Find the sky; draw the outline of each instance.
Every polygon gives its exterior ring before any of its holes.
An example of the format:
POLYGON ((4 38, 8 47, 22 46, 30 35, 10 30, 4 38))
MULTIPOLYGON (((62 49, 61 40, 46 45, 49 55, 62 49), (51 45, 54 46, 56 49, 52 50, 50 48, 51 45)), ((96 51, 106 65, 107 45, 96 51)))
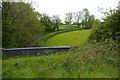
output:
POLYGON ((36 9, 34 10, 37 11, 42 14, 45 13, 49 15, 49 16, 58 15, 59 15, 59 16, 62 21, 63 22, 64 22, 65 16, 66 13, 71 12, 75 12, 82 11, 82 9, 87 8, 90 12, 92 14, 96 16, 94 17, 101 19, 101 17, 104 15, 98 11, 98 7, 108 9, 111 7, 112 9, 116 9, 116 8, 118 5, 118 1, 120 1, 120 0, 32 0, 34 1, 34 5, 32 6, 36 9))

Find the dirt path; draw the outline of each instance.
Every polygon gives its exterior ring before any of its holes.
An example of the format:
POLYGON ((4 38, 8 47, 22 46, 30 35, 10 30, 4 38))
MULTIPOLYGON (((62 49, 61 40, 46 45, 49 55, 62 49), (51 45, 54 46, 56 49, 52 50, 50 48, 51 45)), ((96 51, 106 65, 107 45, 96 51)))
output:
POLYGON ((40 40, 46 36, 45 34, 44 36, 42 36, 37 39, 33 41, 24 48, 30 47, 34 47, 35 44, 40 40))

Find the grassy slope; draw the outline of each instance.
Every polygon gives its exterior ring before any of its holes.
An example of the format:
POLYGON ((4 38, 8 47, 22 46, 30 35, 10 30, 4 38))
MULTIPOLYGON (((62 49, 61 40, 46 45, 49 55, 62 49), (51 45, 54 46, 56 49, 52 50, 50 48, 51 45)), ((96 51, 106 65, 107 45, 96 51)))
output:
MULTIPOLYGON (((118 76, 118 67, 117 54, 120 53, 116 51, 118 50, 115 50, 113 45, 112 44, 106 44, 94 43, 96 44, 86 43, 88 44, 83 44, 76 48, 72 47, 68 54, 62 53, 49 55, 39 56, 21 57, 6 59, 4 59, 2 65, 3 69, 2 74, 3 78, 13 78, 11 77, 18 78, 117 78, 118 76)), ((77 33, 83 31, 81 32, 88 33, 83 30, 79 30, 81 31, 71 31, 74 32, 74 35, 77 35, 77 33)), ((69 32, 66 33, 70 33, 71 36, 70 37, 73 35, 71 34, 73 33, 69 32)), ((61 34, 57 34, 56 36, 63 34, 62 32, 61 34)), ((85 30, 88 31, 89 33, 89 30, 85 30)))
POLYGON ((35 46, 38 47, 40 46, 43 47, 45 46, 45 42, 50 38, 58 34, 69 32, 73 31, 82 30, 84 30, 79 28, 75 28, 73 29, 69 29, 58 31, 51 33, 47 35, 38 42, 35 46))
POLYGON ((112 48, 113 46, 101 44, 99 44, 95 43, 97 44, 92 44, 82 45, 77 48, 75 48, 73 47, 67 54, 63 53, 49 55, 37 56, 12 58, 4 60, 3 61, 3 69, 2 74, 3 78, 12 78, 10 77, 19 78, 114 78, 118 77, 118 70, 117 63, 118 65, 116 58, 117 60, 117 55, 115 55, 115 54, 119 53, 112 48))
POLYGON ((45 46, 68 46, 82 44, 88 37, 90 33, 90 30, 76 30, 78 31, 73 31, 64 33, 58 34, 50 38, 45 42, 45 46))

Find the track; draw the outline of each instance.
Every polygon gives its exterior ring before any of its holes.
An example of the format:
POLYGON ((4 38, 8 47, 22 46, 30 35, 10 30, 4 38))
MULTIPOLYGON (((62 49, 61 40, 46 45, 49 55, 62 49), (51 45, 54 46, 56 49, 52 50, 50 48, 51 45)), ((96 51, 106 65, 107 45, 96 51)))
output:
POLYGON ((40 40, 46 36, 45 34, 44 36, 42 36, 37 39, 33 41, 24 48, 30 47, 34 47, 35 44, 40 40))

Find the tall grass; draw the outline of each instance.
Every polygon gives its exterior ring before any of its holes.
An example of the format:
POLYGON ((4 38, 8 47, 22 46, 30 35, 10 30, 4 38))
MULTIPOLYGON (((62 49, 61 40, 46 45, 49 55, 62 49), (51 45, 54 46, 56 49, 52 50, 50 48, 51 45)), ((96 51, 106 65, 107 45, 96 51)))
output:
POLYGON ((105 43, 86 43, 77 47, 72 47, 68 53, 58 53, 50 55, 37 56, 25 57, 12 58, 6 59, 3 60, 3 66, 2 64, 3 69, 2 76, 3 74, 3 78, 41 78, 117 78, 118 76, 118 54, 120 53, 119 50, 118 46, 112 43, 107 44, 109 43, 103 42, 105 43))

